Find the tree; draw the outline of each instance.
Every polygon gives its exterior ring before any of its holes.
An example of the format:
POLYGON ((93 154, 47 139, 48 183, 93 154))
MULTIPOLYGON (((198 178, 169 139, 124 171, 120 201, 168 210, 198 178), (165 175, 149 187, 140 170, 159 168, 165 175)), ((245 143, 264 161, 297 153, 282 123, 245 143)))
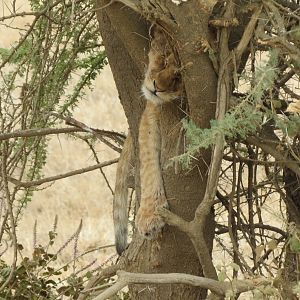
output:
MULTIPOLYGON (((98 14, 100 25, 101 35, 106 46, 109 60, 120 94, 120 98, 129 121, 129 126, 133 136, 137 137, 138 124, 141 113, 140 84, 143 78, 144 66, 142 62, 146 63, 147 52, 148 40, 140 37, 148 37, 148 26, 144 22, 140 22, 139 17, 126 9, 122 9, 120 4, 116 7, 109 7, 107 13, 100 9, 98 14), (114 21, 120 25, 116 29, 114 21), (110 52, 116 54, 110 56, 110 52), (132 32, 138 33, 133 36, 132 32), (124 82, 124 78, 129 79, 124 82)), ((159 244, 150 242, 141 242, 139 238, 133 238, 138 244, 132 243, 128 251, 138 253, 127 265, 127 270, 143 272, 181 272, 195 274, 201 274, 198 258, 187 236, 179 232, 174 233, 172 229, 168 229, 168 233, 164 234, 159 244), (145 255, 148 261, 146 262, 145 255)), ((202 180, 198 170, 206 170, 209 163, 209 153, 203 153, 203 161, 199 162, 194 170, 186 175, 184 170, 174 177, 174 171, 169 168, 164 175, 165 185, 172 210, 178 213, 187 220, 192 220, 195 209, 204 193, 206 182, 205 175, 202 180), (186 203, 188 209, 182 210, 182 202, 186 203)), ((200 60, 197 64, 205 67, 210 84, 205 90, 205 94, 199 100, 197 96, 207 83, 203 81, 193 92, 193 101, 202 102, 206 109, 200 111, 199 108, 190 111, 201 127, 208 127, 209 119, 213 117, 214 105, 216 94, 216 77, 212 65, 206 55, 200 55, 200 60)), ((181 109, 172 104, 163 111, 162 119, 164 159, 166 160, 176 155, 177 149, 172 146, 178 143, 180 128, 178 124, 184 116, 181 109)), ((169 291, 163 285, 155 288, 156 292, 155 296, 149 292, 138 293, 140 286, 135 292, 138 297, 147 298, 159 297, 167 299, 169 291)), ((179 298, 188 295, 187 297, 199 297, 199 289, 183 287, 178 286, 175 291, 179 298)), ((208 249, 212 249, 212 234, 214 227, 211 217, 207 224, 211 233, 207 235, 208 249)), ((186 72, 194 72, 195 76, 199 77, 199 73, 187 68, 186 72)), ((194 58, 186 57, 185 64, 194 58)), ((198 106, 194 104, 195 109, 198 106)))
MULTIPOLYGON (((162 108, 161 124, 163 166, 170 165, 164 169, 164 182, 171 211, 162 209, 158 211, 168 224, 157 241, 144 241, 134 231, 131 244, 115 265, 94 275, 85 287, 81 278, 57 293, 81 299, 95 296, 91 287, 108 283, 111 277, 117 273, 119 280, 96 298, 105 299, 129 284, 130 299, 205 299, 207 288, 213 293, 212 298, 236 299, 245 291, 252 290, 256 297, 296 298, 299 293, 298 264, 297 257, 300 248, 299 233, 298 193, 300 172, 299 165, 299 96, 293 86, 299 79, 299 2, 266 0, 250 3, 243 1, 189 1, 156 2, 123 0, 118 2, 99 1, 95 4, 101 35, 132 135, 136 147, 139 120, 145 104, 139 94, 148 52, 148 28, 152 22, 164 28, 176 44, 187 98, 180 103, 171 103, 162 108), (286 229, 272 221, 265 209, 270 201, 286 223, 286 229), (223 250, 229 262, 217 267, 213 242, 223 250), (250 279, 240 281, 242 275, 250 279)), ((94 72, 103 66, 103 55, 96 54, 98 45, 92 36, 96 36, 95 17, 89 1, 73 1, 66 3, 59 0, 50 4, 43 1, 32 1, 34 21, 15 49, 1 52, 1 68, 12 61, 18 67, 14 75, 24 79, 21 67, 24 59, 28 61, 28 53, 35 53, 29 61, 36 74, 55 74, 52 86, 39 85, 38 94, 34 88, 35 81, 27 80, 22 89, 21 98, 25 95, 28 102, 24 127, 17 133, 14 124, 23 124, 17 109, 8 123, 3 112, 11 109, 14 78, 11 73, 3 79, 11 81, 10 88, 2 88, 1 100, 7 97, 0 113, 3 131, 1 138, 2 174, 1 178, 7 204, 1 231, 16 237, 14 224, 18 216, 12 208, 12 203, 24 203, 15 197, 17 189, 24 188, 26 196, 33 192, 31 187, 40 183, 39 175, 46 158, 45 154, 46 140, 38 138, 49 134, 46 127, 55 125, 61 116, 74 128, 63 128, 59 132, 88 131, 115 148, 111 141, 122 144, 122 134, 92 129, 71 118, 72 106, 77 101, 83 86, 93 78, 94 72), (87 76, 74 89, 74 95, 45 122, 43 109, 55 109, 63 94, 55 94, 54 102, 41 101, 55 90, 64 91, 56 85, 63 78, 68 78, 74 66, 85 67, 87 76), (16 180, 16 172, 8 165, 14 152, 14 138, 30 136, 30 140, 22 140, 20 161, 26 170, 28 158, 33 162, 28 181, 22 182, 23 174, 16 180), (45 72, 46 59, 51 56, 46 42, 56 41, 54 37, 59 37, 57 52, 63 41, 70 40, 70 44, 66 43, 60 61, 49 61, 49 66, 65 67, 45 72), (33 109, 34 103, 40 103, 41 112, 33 109), (31 111, 37 112, 33 121, 29 122, 31 111), (75 26, 66 26, 71 15, 75 26), (81 53, 91 55, 78 62, 81 53), (49 36, 49 28, 55 28, 57 33, 49 36), (43 57, 31 49, 42 49, 43 57), (39 152, 33 146, 42 144, 39 152), (26 130, 29 123, 34 130, 26 130), (10 190, 9 182, 16 186, 10 190), (40 58, 39 63, 34 62, 36 57, 40 58)), ((14 263, 4 277, 2 288, 6 293, 12 290, 17 269, 16 264, 18 246, 16 238, 13 243, 14 263)), ((136 209, 139 197, 139 164, 135 148, 135 183, 136 209)), ((46 285, 45 289, 35 292, 40 296, 50 288, 46 285)), ((2 20, 22 15, 14 12, 2 20)), ((40 250, 36 256, 45 258, 44 252, 40 250)), ((51 128, 50 133, 57 133, 58 128, 51 128)), ((103 167, 102 163, 93 168, 103 167)))
MULTIPOLYGON (((245 106, 240 111, 236 108, 236 119, 244 118, 247 113, 251 115, 247 123, 242 124, 239 133, 235 124, 234 137, 226 131, 226 122, 230 122, 228 115, 226 120, 225 113, 233 97, 234 88, 238 88, 237 79, 246 69, 247 59, 252 60, 252 71, 254 72, 255 53, 263 45, 269 48, 278 49, 280 62, 269 61, 276 68, 286 62, 286 51, 292 60, 286 65, 284 71, 289 66, 292 70, 287 79, 292 78, 298 69, 296 62, 299 53, 292 41, 283 37, 281 33, 292 28, 298 32, 291 21, 285 21, 285 13, 295 6, 291 3, 278 3, 269 1, 248 5, 244 2, 231 2, 216 5, 214 1, 209 2, 189 1, 182 3, 169 3, 124 1, 120 4, 98 1, 98 18, 101 32, 120 95, 120 99, 127 116, 131 133, 136 138, 139 118, 141 111, 140 106, 137 102, 140 82, 142 77, 142 63, 144 59, 145 40, 140 37, 147 37, 146 20, 160 24, 177 43, 179 56, 184 70, 183 75, 187 96, 187 103, 184 109, 189 118, 200 128, 207 128, 212 117, 215 101, 217 105, 216 119, 225 123, 214 136, 214 149, 209 174, 206 166, 210 164, 209 151, 199 150, 200 147, 209 147, 202 141, 196 143, 196 150, 191 150, 190 156, 197 154, 202 158, 193 163, 193 167, 198 166, 203 176, 200 180, 198 169, 190 167, 194 172, 188 175, 188 183, 184 181, 184 171, 174 176, 174 171, 169 170, 164 173, 165 184, 173 215, 165 211, 159 211, 170 225, 177 227, 179 231, 167 228, 157 246, 156 242, 140 246, 139 238, 135 235, 125 257, 125 269, 144 273, 177 272, 196 274, 200 267, 195 268, 190 259, 194 253, 186 239, 188 237, 192 242, 202 266, 205 277, 217 279, 217 274, 210 258, 212 239, 214 227, 210 212, 213 203, 218 181, 225 138, 243 140, 250 135, 246 143, 249 156, 248 166, 249 178, 247 196, 249 211, 249 221, 252 232, 250 239, 254 262, 259 248, 256 243, 254 227, 254 213, 252 201, 254 188, 250 182, 255 167, 251 160, 258 157, 258 153, 253 146, 260 147, 267 153, 278 159, 280 154, 267 150, 268 142, 263 145, 260 140, 266 129, 262 127, 261 137, 252 136, 261 123, 261 112, 254 112, 253 107, 248 111, 245 106), (277 33, 274 37, 265 35, 266 26, 272 26, 277 33), (217 45, 214 45, 216 36, 214 30, 208 25, 215 26, 218 33, 217 45), (268 16, 265 22, 258 22, 260 15, 268 16), (182 192, 187 185, 190 193, 182 192), (186 202, 194 198, 193 193, 196 197, 194 202, 186 202), (159 248, 155 254, 150 249, 159 248), (205 245, 202 241, 209 236, 205 245), (295 57, 291 51, 298 53, 295 57), (124 8, 122 3, 129 7, 124 8), (136 253, 133 257, 130 252, 136 253), (185 237, 180 231, 185 232, 185 237), (137 12, 140 16, 131 11, 137 12)), ((185 116, 176 111, 176 105, 172 104, 163 109, 161 121, 163 140, 163 156, 168 159, 179 154, 171 145, 176 145, 180 139, 180 129, 174 130, 179 119, 185 116)), ((259 79, 268 81, 255 89, 253 79, 252 88, 246 97, 247 102, 250 98, 269 106, 270 110, 265 107, 263 112, 268 116, 273 109, 272 119, 276 122, 273 99, 279 97, 280 87, 287 91, 285 83, 273 86, 278 74, 265 74, 259 79), (265 94, 271 90, 271 100, 267 100, 265 94)), ((173 297, 195 299, 199 298, 199 290, 193 293, 185 286, 173 286, 167 289, 161 286, 144 290, 139 286, 131 286, 131 295, 136 299, 167 299, 171 293, 173 297)), ((241 261, 238 249, 237 229, 235 223, 239 217, 233 215, 232 203, 228 209, 232 219, 229 228, 231 238, 237 243, 233 246, 235 259, 241 261)), ((193 135, 191 124, 186 126, 190 140, 196 139, 193 135)), ((288 168, 297 168, 294 161, 288 168)), ((219 194, 220 201, 229 201, 219 194)), ((200 137, 205 136, 202 131, 197 132, 200 137)), ((300 127, 293 121, 296 126, 296 134, 300 127)), ((267 122, 266 128, 273 122, 267 122)), ((234 155, 233 160, 240 160, 234 155)), ((296 95, 287 92, 291 97, 296 95)), ((231 197, 235 194, 232 188, 231 197)), ((240 267, 244 262, 238 262, 240 267)))

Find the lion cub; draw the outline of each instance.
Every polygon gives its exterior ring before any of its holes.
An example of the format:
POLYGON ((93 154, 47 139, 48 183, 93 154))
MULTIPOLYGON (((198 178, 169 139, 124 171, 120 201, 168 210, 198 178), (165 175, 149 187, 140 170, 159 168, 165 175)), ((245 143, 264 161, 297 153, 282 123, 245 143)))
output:
MULTIPOLYGON (((165 194, 160 162, 161 138, 159 123, 161 105, 177 99, 181 97, 183 88, 180 72, 180 65, 170 44, 166 32, 154 25, 150 30, 151 44, 148 56, 149 60, 148 66, 142 88, 143 95, 147 101, 146 107, 142 115, 140 123, 138 140, 139 146, 141 197, 140 206, 136 218, 136 226, 139 233, 146 238, 154 238, 164 225, 163 221, 156 213, 156 208, 159 206, 167 207, 168 205, 165 194)), ((128 134, 118 165, 115 189, 114 206, 114 215, 115 237, 117 251, 120 255, 127 246, 127 226, 128 222, 127 205, 127 200, 128 194, 126 180, 130 167, 130 159, 132 151, 132 143, 131 136, 128 134)))

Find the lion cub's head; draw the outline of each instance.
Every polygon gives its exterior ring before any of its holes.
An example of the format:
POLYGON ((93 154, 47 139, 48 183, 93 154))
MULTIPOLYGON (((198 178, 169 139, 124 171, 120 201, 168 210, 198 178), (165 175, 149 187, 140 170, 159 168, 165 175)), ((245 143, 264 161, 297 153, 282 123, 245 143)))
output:
POLYGON ((180 98, 182 91, 182 83, 179 63, 177 62, 172 49, 167 39, 166 34, 156 26, 151 31, 151 45, 148 57, 149 57, 149 62, 142 87, 142 91, 146 99, 156 104, 162 104, 180 98))

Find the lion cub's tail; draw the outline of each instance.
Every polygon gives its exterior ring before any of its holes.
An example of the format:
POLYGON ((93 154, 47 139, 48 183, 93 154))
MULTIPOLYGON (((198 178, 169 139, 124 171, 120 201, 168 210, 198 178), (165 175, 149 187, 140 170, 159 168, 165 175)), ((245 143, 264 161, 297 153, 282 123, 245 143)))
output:
POLYGON ((116 174, 115 189, 114 199, 113 206, 113 214, 115 237, 115 243, 117 252, 120 256, 127 246, 128 224, 128 210, 127 206, 128 198, 128 180, 129 174, 131 167, 131 163, 133 155, 133 143, 131 135, 129 133, 124 143, 123 149, 118 162, 116 174))

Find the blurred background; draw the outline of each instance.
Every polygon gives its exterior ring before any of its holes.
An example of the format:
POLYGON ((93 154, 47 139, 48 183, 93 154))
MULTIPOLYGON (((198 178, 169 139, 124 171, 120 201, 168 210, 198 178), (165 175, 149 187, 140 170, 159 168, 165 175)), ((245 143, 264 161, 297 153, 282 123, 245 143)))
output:
MULTIPOLYGON (((60 248, 76 231, 82 219, 83 224, 78 241, 78 252, 84 252, 95 247, 109 245, 114 243, 112 212, 112 203, 113 197, 111 192, 99 170, 59 180, 51 184, 44 184, 41 191, 35 192, 32 200, 28 205, 28 209, 24 209, 22 219, 17 229, 18 242, 24 246, 24 253, 31 254, 33 250, 34 232, 34 225, 37 221, 36 230, 37 234, 36 243, 43 245, 49 241, 48 232, 52 229, 56 214, 58 218, 57 230, 58 234, 53 248, 60 248)), ((92 90, 88 89, 85 91, 86 95, 75 109, 73 116, 76 120, 80 121, 94 128, 112 130, 127 133, 127 124, 109 66, 107 66, 96 79, 92 90)), ((48 147, 48 158, 44 170, 44 177, 56 175, 96 164, 89 147, 85 144, 63 134, 50 136, 48 147)), ((20 37, 20 32, 11 28, 26 28, 31 20, 30 17, 17 18, 6 23, 1 21, 0 32, 0 48, 8 48, 18 41, 20 37)), ((114 246, 103 250, 94 252, 89 256, 85 256, 84 260, 78 263, 84 265, 97 257, 97 266, 115 253, 114 246)), ((117 153, 109 150, 107 146, 97 142, 95 147, 100 162, 119 157, 117 153)), ((73 258, 72 243, 64 249, 58 259, 58 264, 66 263, 73 258)), ((114 188, 116 164, 103 169, 112 188, 114 188)), ((10 0, 0 0, 1 15, 9 14, 10 0)), ((27 0, 17 0, 18 11, 31 11, 27 0)))

